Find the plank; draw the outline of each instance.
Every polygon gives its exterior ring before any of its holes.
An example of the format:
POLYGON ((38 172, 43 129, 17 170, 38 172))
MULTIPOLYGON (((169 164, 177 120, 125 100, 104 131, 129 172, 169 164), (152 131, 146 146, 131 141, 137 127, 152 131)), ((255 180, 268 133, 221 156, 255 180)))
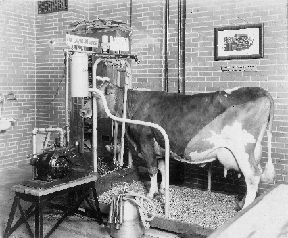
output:
POLYGON ((158 217, 156 216, 150 223, 151 227, 172 232, 183 235, 180 237, 190 237, 205 238, 209 235, 213 233, 213 229, 204 228, 195 224, 192 224, 184 222, 177 220, 168 219, 163 217, 158 217))
POLYGON ((55 186, 46 188, 40 187, 34 188, 36 187, 30 187, 28 183, 24 185, 20 184, 19 185, 15 185, 12 187, 12 191, 13 191, 21 193, 29 194, 40 197, 41 196, 47 195, 52 193, 64 190, 81 185, 86 184, 93 181, 96 181, 98 177, 97 173, 93 173, 89 175, 81 178, 56 185, 55 186))
POLYGON ((288 184, 280 184, 271 189, 268 193, 264 194, 259 197, 251 204, 248 207, 237 213, 237 215, 224 225, 213 233, 209 238, 220 238, 233 237, 237 238, 256 237, 267 237, 271 238, 282 237, 287 237, 288 231, 287 227, 288 221, 288 205, 287 201, 288 195, 288 184))
POLYGON ((150 229, 145 230, 145 236, 144 234, 143 238, 181 238, 178 235, 171 233, 150 228, 150 229))

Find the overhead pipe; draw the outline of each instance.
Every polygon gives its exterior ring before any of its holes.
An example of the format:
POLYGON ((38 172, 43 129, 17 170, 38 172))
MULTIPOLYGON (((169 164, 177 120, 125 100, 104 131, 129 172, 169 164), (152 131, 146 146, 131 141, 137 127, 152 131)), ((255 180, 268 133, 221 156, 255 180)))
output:
POLYGON ((103 103, 104 109, 107 115, 112 119, 116 121, 119 121, 123 123, 125 122, 135 124, 152 127, 158 129, 162 134, 164 138, 165 142, 165 178, 166 176, 165 185, 166 189, 165 190, 165 217, 168 218, 169 216, 169 161, 170 149, 169 140, 168 136, 166 132, 162 127, 157 124, 154 123, 137 120, 133 120, 125 118, 120 118, 113 115, 111 113, 107 105, 107 102, 104 95, 103 94, 100 90, 93 86, 93 88, 89 88, 89 91, 92 92, 93 98, 95 98, 98 96, 94 95, 97 93, 101 98, 103 103))
POLYGON ((168 36, 169 18, 169 0, 165 0, 164 15, 164 45, 163 49, 164 59, 164 76, 163 74, 164 82, 164 91, 168 92, 169 90, 169 85, 168 66, 168 36))

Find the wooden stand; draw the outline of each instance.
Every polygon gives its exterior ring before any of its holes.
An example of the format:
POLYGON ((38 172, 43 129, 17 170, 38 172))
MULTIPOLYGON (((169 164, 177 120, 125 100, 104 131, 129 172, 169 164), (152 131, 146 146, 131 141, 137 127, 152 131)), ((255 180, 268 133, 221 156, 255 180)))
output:
POLYGON ((4 234, 4 238, 8 238, 17 228, 23 224, 25 224, 31 237, 42 238, 44 237, 43 230, 43 208, 47 205, 65 212, 62 216, 45 236, 45 238, 50 236, 65 219, 66 218, 76 213, 81 215, 92 216, 97 222, 102 223, 102 217, 95 187, 95 182, 98 178, 97 174, 94 173, 87 176, 63 183, 55 185, 55 183, 47 186, 47 182, 44 182, 46 186, 35 186, 35 180, 31 182, 27 181, 22 184, 16 185, 11 188, 16 193, 4 234), (77 199, 69 199, 69 202, 67 206, 51 203, 52 199, 58 196, 65 195, 65 194, 76 195, 77 199), (79 210, 80 204, 85 201, 88 203, 93 212, 93 213, 86 214, 86 212, 79 210), (31 216, 35 215, 35 234, 34 236, 28 221, 31 216), (31 202, 32 204, 25 212, 20 203, 21 200, 31 202), (19 220, 12 226, 17 207, 21 213, 19 220), (89 198, 91 192, 92 192, 94 203, 93 205, 89 198), (32 188, 29 184, 33 186, 32 188))

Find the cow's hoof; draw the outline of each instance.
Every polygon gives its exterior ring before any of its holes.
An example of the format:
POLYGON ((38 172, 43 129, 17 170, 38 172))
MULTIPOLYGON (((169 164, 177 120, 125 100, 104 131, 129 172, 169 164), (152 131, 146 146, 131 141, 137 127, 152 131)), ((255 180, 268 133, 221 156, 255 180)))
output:
POLYGON ((238 212, 242 209, 242 207, 239 203, 242 203, 240 202, 238 203, 236 204, 235 211, 238 212))
POLYGON ((147 192, 147 197, 151 199, 153 199, 155 194, 154 192, 149 192, 148 194, 147 192))
POLYGON ((245 201, 245 197, 240 200, 238 200, 238 202, 236 204, 236 208, 235 209, 237 212, 243 209, 245 201))
POLYGON ((160 194, 164 194, 165 192, 165 188, 160 187, 159 192, 160 194))

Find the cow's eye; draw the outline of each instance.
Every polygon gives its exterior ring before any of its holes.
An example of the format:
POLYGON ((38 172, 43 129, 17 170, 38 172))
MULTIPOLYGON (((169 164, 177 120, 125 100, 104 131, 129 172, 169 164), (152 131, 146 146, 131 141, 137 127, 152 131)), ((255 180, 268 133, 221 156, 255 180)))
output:
POLYGON ((109 90, 109 88, 105 88, 105 95, 109 95, 114 93, 113 92, 112 90, 109 90))

